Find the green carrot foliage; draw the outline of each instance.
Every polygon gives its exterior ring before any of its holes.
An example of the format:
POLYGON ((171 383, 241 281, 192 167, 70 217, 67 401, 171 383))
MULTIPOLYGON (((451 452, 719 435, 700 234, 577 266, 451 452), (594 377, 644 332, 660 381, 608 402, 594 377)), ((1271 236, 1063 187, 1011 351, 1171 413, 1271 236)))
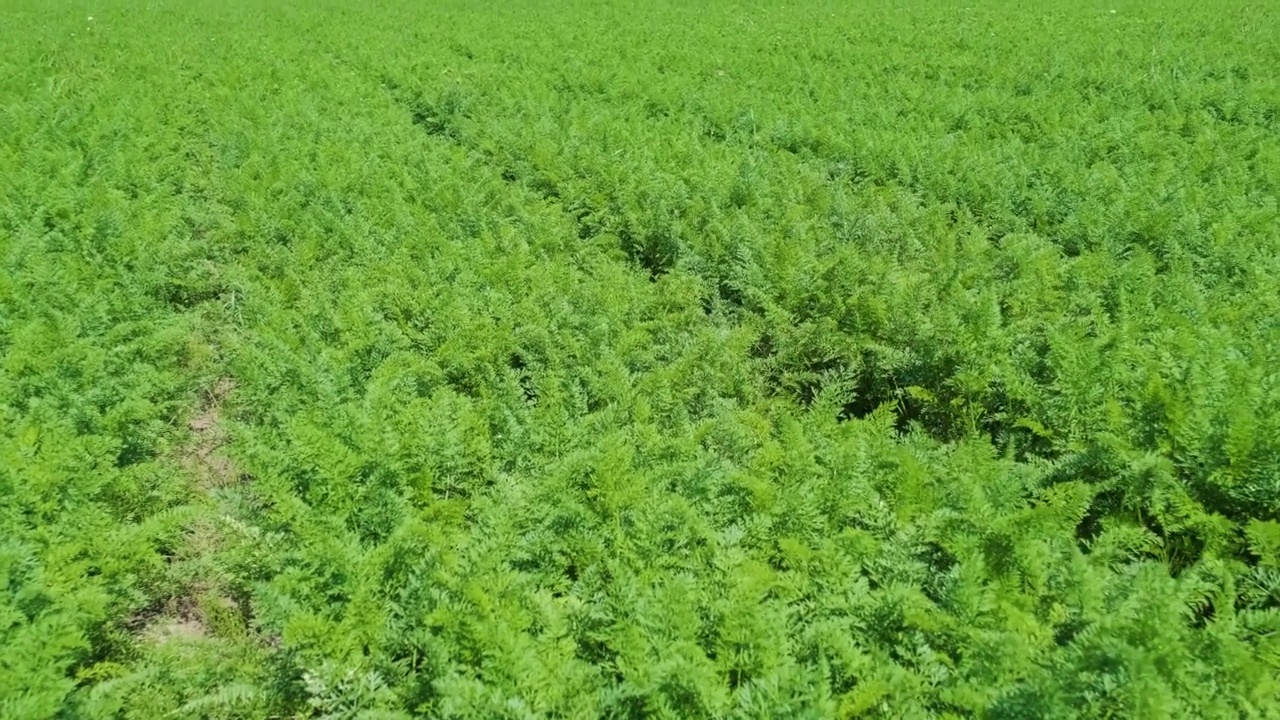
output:
POLYGON ((442 3, 105 1, 88 6, 6 0, 0 25, 0 718, 1280 718, 1280 167, 1280 7, 1276 3, 1091 0, 1063 5, 868 0, 442 3))

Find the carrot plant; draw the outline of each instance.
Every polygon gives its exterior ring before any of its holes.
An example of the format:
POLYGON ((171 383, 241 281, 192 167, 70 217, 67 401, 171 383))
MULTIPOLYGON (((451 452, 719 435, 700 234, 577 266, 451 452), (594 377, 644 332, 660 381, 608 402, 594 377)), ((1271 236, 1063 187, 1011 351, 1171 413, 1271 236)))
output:
POLYGON ((1265 718, 1280 715, 1280 134, 1280 19, 1270 3, 1085 2, 1062 8, 881 2, 517 3, 495 8, 462 3, 100 3, 89 10, 10 0, 0 45, 0 717, 410 718, 663 717, 1265 718))

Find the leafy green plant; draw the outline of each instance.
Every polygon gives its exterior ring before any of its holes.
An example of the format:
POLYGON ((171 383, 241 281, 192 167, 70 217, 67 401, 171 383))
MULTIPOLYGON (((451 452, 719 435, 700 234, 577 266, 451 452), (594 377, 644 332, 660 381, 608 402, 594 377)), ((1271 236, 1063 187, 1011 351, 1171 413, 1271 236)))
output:
POLYGON ((1269 7, 1087 2, 1057 9, 864 1, 843 5, 521 3, 503 8, 379 3, 148 5, 108 2, 82 17, 16 2, 0 32, 0 258, 0 717, 226 718, 841 717, 1276 717, 1280 707, 1280 410, 1277 83, 1279 27, 1269 7))

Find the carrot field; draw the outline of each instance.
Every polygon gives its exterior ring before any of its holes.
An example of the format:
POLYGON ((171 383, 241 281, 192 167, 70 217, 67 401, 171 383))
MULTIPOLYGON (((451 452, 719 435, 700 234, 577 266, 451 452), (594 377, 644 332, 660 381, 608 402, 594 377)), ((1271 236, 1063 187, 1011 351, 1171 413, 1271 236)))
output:
POLYGON ((516 0, 512 2, 0 0, 0 719, 319 718, 330 720, 601 718, 1280 718, 1280 2, 812 0, 516 0))

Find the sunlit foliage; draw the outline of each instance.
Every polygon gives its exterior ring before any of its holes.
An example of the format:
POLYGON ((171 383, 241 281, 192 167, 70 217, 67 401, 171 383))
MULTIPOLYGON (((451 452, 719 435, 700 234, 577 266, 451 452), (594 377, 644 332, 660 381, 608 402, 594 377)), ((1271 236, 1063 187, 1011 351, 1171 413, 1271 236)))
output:
POLYGON ((0 32, 0 718, 724 718, 1257 718, 1280 717, 1280 7, 1271 2, 926 2, 660 3, 118 2, 58 6, 9 0, 0 32))

